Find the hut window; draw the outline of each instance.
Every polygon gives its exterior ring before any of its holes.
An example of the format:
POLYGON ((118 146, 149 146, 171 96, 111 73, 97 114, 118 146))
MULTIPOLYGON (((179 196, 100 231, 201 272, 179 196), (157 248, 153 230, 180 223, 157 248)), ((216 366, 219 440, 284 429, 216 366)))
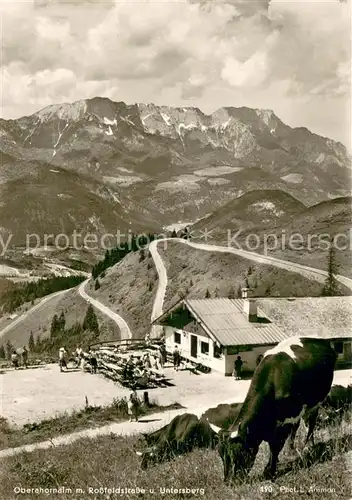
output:
POLYGON ((222 354, 223 351, 221 346, 218 346, 215 342, 214 344, 214 358, 221 358, 222 354))
POLYGON ((181 344, 181 334, 177 332, 175 332, 174 335, 174 343, 179 344, 181 344))
POLYGON ((209 354, 209 343, 207 342, 201 342, 201 353, 204 354, 209 354))
POLYGON ((334 345, 335 352, 338 354, 342 354, 343 352, 343 342, 335 342, 334 345))

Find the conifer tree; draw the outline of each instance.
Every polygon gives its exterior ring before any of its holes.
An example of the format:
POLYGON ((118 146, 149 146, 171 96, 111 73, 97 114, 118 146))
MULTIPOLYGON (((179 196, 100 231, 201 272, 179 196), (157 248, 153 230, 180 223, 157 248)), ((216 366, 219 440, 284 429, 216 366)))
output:
POLYGON ((139 258, 139 262, 141 262, 145 260, 145 253, 144 249, 141 249, 140 252, 139 258))
POLYGON ((336 260, 334 243, 334 239, 331 238, 330 242, 328 258, 327 271, 328 275, 325 281, 324 287, 322 292, 322 296, 334 296, 338 295, 338 283, 335 277, 338 269, 338 265, 336 264, 336 260))
POLYGON ((89 304, 83 323, 83 330, 88 330, 95 333, 95 334, 99 334, 99 326, 97 318, 94 310, 92 304, 89 304))
POLYGON ((65 316, 63 311, 62 310, 58 320, 58 327, 60 332, 63 332, 65 328, 66 323, 65 316))
POLYGON ((50 337, 55 337, 57 334, 59 330, 59 320, 57 315, 55 314, 52 319, 50 331, 50 337))
POLYGON ((40 352, 41 348, 41 336, 38 334, 36 338, 35 346, 35 350, 36 352, 40 352))
POLYGON ((5 347, 7 361, 11 359, 11 356, 14 350, 14 348, 11 342, 8 340, 5 347))
POLYGON ((211 298, 211 295, 209 289, 207 289, 205 294, 205 298, 211 298))
POLYGON ((33 333, 31 330, 30 335, 28 342, 28 347, 29 351, 33 352, 35 349, 35 345, 33 333))

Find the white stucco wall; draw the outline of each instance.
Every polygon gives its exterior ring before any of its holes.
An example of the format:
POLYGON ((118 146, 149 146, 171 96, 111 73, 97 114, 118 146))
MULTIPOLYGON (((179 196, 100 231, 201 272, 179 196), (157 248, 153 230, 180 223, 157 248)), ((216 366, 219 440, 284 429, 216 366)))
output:
POLYGON ((175 345, 178 345, 181 355, 182 356, 191 361, 200 363, 211 368, 211 369, 225 374, 225 359, 224 354, 221 359, 213 357, 214 347, 213 340, 203 334, 202 336, 192 333, 170 327, 165 327, 166 345, 167 352, 172 352, 175 345), (197 358, 191 356, 191 336, 197 336, 197 358), (201 351, 201 342, 209 342, 209 354, 203 354, 201 351), (181 344, 174 344, 174 333, 175 331, 181 334, 181 344))
POLYGON ((275 344, 272 346, 258 346, 254 347, 252 351, 241 351, 237 354, 226 354, 226 366, 225 371, 226 375, 232 375, 234 368, 234 363, 237 357, 237 356, 241 356, 243 363, 242 369, 245 371, 254 371, 256 367, 257 358, 260 354, 264 354, 267 350, 274 346, 275 344))

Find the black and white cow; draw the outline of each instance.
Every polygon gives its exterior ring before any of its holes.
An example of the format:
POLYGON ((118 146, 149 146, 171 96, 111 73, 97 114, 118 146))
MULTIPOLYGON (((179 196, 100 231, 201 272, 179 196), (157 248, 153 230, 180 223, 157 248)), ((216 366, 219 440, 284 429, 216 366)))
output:
MULTIPOLYGON (((306 426, 309 426, 309 422, 316 419, 316 428, 321 428, 335 424, 341 424, 343 417, 351 410, 352 396, 352 386, 350 385, 346 387, 339 385, 333 385, 329 393, 323 402, 319 405, 311 410, 307 409, 303 417, 306 426), (311 415, 315 412, 316 416, 311 415)), ((290 447, 294 449, 294 441, 300 422, 294 425, 290 438, 290 447)), ((313 430, 315 429, 310 428, 307 436, 306 443, 310 438, 314 445, 314 439, 313 430)))
POLYGON ((264 441, 269 442, 270 452, 270 458, 264 472, 266 477, 273 477, 276 472, 278 456, 288 437, 305 412, 309 411, 309 429, 308 436, 313 432, 317 416, 317 411, 313 411, 326 397, 331 387, 336 358, 336 354, 329 341, 324 339, 297 336, 285 340, 272 349, 267 351, 255 372, 246 397, 238 416, 227 431, 210 424, 213 430, 219 434, 220 440, 218 448, 224 467, 224 478, 226 482, 237 473, 247 474, 254 463, 260 444, 264 441))
POLYGON ((351 411, 352 407, 352 386, 350 385, 346 387, 339 385, 333 385, 326 399, 322 404, 322 418, 317 421, 320 427, 327 425, 334 424, 341 424, 342 421, 345 414, 351 411))
POLYGON ((143 435, 147 442, 148 448, 143 451, 136 451, 137 455, 142 456, 141 468, 146 469, 149 465, 153 465, 185 453, 189 452, 195 448, 214 448, 218 440, 216 433, 213 432, 207 420, 200 419, 194 414, 185 413, 175 417, 171 422, 162 428, 152 433, 143 435))

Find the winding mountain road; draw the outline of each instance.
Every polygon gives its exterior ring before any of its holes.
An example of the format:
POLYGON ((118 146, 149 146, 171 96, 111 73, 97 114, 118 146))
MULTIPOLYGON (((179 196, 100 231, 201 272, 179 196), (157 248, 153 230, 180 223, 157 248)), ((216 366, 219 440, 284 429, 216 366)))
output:
POLYGON ((40 302, 24 313, 3 329, 0 332, 0 338, 11 329, 25 320, 32 314, 37 310, 42 307, 45 303, 60 295, 63 295, 69 292, 72 288, 68 289, 66 289, 49 295, 43 298, 40 302))
POLYGON ((120 329, 121 339, 132 339, 132 333, 128 325, 124 319, 119 315, 103 304, 97 300, 92 298, 86 293, 85 289, 89 281, 89 278, 83 282, 79 285, 78 291, 81 297, 115 322, 120 329))
MULTIPOLYGON (((166 238, 152 241, 149 246, 149 249, 155 265, 158 275, 158 286, 152 309, 151 322, 155 321, 158 317, 162 315, 168 280, 166 268, 158 250, 158 245, 163 244, 167 248, 167 241, 178 242, 195 249, 209 252, 230 253, 252 261, 277 267, 290 271, 298 273, 309 278, 323 282, 327 276, 327 272, 319 269, 280 259, 230 247, 199 243, 195 243, 190 241, 179 238, 166 238)), ((132 339, 132 333, 126 321, 118 314, 102 303, 88 295, 85 289, 89 281, 89 278, 79 285, 78 291, 81 297, 115 322, 119 328, 122 339, 132 339)), ((21 322, 46 302, 60 294, 66 293, 70 290, 64 290, 44 298, 41 302, 0 331, 0 338, 8 331, 21 322)), ((341 275, 335 275, 336 279, 350 290, 352 290, 352 279, 346 277, 341 275)), ((152 338, 155 338, 161 331, 162 326, 152 325, 151 332, 152 338)))
MULTIPOLYGON (((163 305, 165 297, 167 285, 167 276, 166 269, 158 250, 158 245, 170 241, 175 241, 186 245, 192 248, 205 251, 225 253, 230 253, 249 260, 264 264, 270 265, 301 274, 312 279, 320 281, 324 281, 328 274, 326 271, 292 262, 268 256, 261 255, 257 253, 243 250, 236 249, 229 247, 191 242, 180 238, 168 238, 166 239, 154 240, 149 247, 150 252, 154 261, 159 278, 158 288, 153 306, 151 318, 152 322, 163 314, 163 305)), ((335 275, 337 280, 352 291, 352 279, 346 277, 341 275, 335 275)), ((156 333, 155 326, 151 333, 156 333)))

